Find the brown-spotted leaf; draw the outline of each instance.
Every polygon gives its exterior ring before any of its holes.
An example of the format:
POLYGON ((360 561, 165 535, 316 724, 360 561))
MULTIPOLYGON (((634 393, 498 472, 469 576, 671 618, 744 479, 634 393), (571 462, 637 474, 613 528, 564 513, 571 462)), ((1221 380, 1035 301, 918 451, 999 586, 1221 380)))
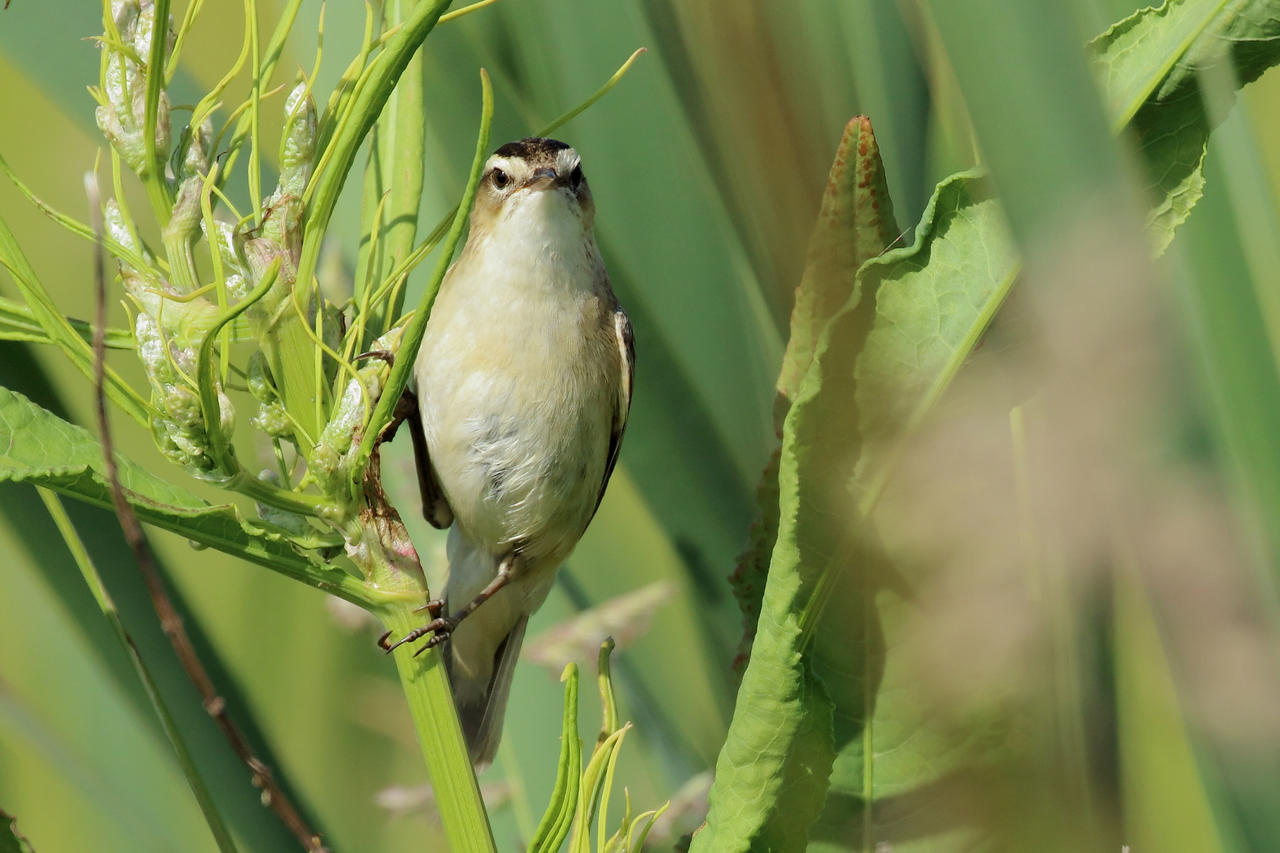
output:
MULTIPOLYGON (((778 394, 775 404, 775 424, 781 435, 783 421, 813 363, 818 340, 829 320, 848 302, 855 289, 855 275, 864 262, 881 254, 898 235, 887 187, 887 180, 869 117, 857 116, 846 125, 834 159, 807 252, 805 271, 795 293, 790 335, 777 385, 778 394)), ((747 546, 729 580, 744 617, 744 634, 733 666, 739 676, 745 668, 760 611, 760 602, 778 530, 778 454, 776 450, 765 467, 756 495, 757 516, 751 528, 747 546)))

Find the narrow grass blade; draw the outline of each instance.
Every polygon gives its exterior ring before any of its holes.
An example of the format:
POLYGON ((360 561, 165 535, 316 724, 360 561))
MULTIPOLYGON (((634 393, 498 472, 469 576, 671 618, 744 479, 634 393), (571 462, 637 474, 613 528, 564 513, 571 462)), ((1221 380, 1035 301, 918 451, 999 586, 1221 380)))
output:
POLYGON ((37 491, 63 537, 96 601, 131 663, 151 702, 155 712, 220 850, 228 853, 237 850, 236 846, 208 790, 202 774, 196 765, 145 664, 120 620, 114 604, 76 531, 57 497, 47 490, 42 488, 37 491))

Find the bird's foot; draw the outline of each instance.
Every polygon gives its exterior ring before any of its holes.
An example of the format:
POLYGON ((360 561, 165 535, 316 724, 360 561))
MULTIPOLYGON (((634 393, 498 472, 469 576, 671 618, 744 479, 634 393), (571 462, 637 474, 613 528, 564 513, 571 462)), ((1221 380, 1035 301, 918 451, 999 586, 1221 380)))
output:
POLYGON ((428 634, 436 633, 415 655, 444 641, 459 620, 441 616, 444 606, 444 600, 432 599, 420 607, 415 608, 415 612, 427 612, 433 619, 428 624, 415 629, 399 640, 393 643, 388 642, 392 631, 388 630, 380 636, 377 642, 378 646, 388 653, 403 644, 412 642, 428 634))

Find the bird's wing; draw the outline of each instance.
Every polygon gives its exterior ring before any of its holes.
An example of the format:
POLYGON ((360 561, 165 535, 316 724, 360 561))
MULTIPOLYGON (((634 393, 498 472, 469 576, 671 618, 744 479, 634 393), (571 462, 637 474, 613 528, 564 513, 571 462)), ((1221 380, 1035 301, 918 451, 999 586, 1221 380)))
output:
POLYGON ((606 466, 593 514, 598 509, 608 483, 616 464, 631 405, 635 358, 634 335, 628 316, 619 308, 613 315, 615 333, 620 359, 619 363, 620 371, 619 393, 613 419, 606 466))
POLYGON ((453 514, 433 469, 430 460, 421 413, 415 396, 413 403, 413 411, 405 416, 409 424, 421 496, 423 516, 433 526, 439 529, 446 529, 452 524, 453 514))

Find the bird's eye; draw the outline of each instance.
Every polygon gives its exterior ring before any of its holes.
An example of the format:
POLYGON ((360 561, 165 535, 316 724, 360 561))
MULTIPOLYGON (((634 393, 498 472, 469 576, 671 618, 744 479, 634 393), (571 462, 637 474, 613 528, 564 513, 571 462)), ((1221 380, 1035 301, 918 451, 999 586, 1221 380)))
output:
POLYGON ((574 168, 571 174, 571 181, 576 186, 581 184, 584 177, 582 169, 580 164, 574 166, 574 168))
POLYGON ((504 189, 510 182, 510 178, 506 172, 500 169, 494 168, 491 174, 491 179, 494 186, 498 189, 504 189))

